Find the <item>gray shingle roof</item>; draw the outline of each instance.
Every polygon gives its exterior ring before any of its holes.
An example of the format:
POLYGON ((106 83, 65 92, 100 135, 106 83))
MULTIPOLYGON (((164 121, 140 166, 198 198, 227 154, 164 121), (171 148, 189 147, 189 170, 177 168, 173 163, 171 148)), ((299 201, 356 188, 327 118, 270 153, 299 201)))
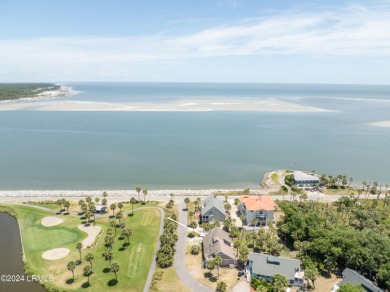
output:
POLYGON ((271 256, 271 255, 255 253, 251 252, 249 255, 249 260, 253 261, 252 268, 252 273, 264 276, 272 277, 276 274, 285 275, 289 280, 295 278, 296 271, 300 269, 300 262, 299 260, 280 257, 271 256))
POLYGON ((337 285, 340 286, 343 284, 350 283, 354 285, 359 284, 361 284, 363 288, 367 291, 372 292, 383 292, 385 291, 381 289, 374 285, 374 283, 369 280, 361 275, 355 271, 348 268, 347 268, 342 272, 343 276, 343 280, 337 285))
POLYGON ((204 200, 203 207, 201 211, 202 215, 206 213, 214 207, 217 208, 223 215, 225 212, 224 205, 223 201, 220 200, 213 195, 210 195, 209 197, 204 200))
POLYGON ((218 227, 215 227, 207 233, 203 240, 203 249, 205 257, 212 255, 216 255, 222 253, 234 260, 235 256, 232 246, 231 248, 232 241, 227 232, 218 227))

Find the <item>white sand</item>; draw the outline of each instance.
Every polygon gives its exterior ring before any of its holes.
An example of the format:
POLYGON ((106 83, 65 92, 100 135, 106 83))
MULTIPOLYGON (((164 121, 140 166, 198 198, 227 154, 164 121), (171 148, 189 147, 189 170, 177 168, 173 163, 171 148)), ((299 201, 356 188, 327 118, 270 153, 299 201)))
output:
POLYGON ((55 260, 60 259, 68 255, 70 251, 69 249, 65 248, 57 248, 46 251, 42 254, 42 258, 48 260, 55 260))
POLYGON ((20 110, 57 111, 163 111, 167 112, 172 111, 186 111, 190 112, 199 111, 252 111, 275 112, 324 112, 329 110, 312 107, 304 106, 286 102, 270 100, 260 101, 245 99, 213 100, 200 99, 196 100, 186 100, 174 101, 166 103, 118 103, 100 102, 61 100, 55 100, 33 101, 34 109, 28 108, 33 104, 28 102, 14 102, 0 103, 0 111, 15 110, 20 110))
POLYGON ((390 121, 384 121, 382 122, 370 123, 370 125, 382 127, 390 127, 390 121))
POLYGON ((47 227, 58 225, 64 222, 64 219, 56 216, 46 216, 48 217, 44 217, 41 221, 41 224, 47 227))
POLYGON ((82 224, 81 224, 77 227, 81 230, 87 233, 88 235, 88 237, 82 241, 83 249, 84 249, 91 245, 95 240, 97 236, 101 230, 101 227, 99 226, 95 226, 91 225, 89 226, 85 226, 82 224))

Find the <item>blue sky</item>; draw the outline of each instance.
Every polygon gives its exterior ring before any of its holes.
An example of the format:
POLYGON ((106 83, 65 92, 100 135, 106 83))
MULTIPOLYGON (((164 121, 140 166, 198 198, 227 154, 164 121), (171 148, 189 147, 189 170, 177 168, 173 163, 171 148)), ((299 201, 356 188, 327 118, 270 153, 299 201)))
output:
POLYGON ((125 81, 182 82, 248 82, 271 83, 341 83, 364 84, 390 84, 390 0, 356 1, 331 1, 213 0, 182 1, 160 0, 127 1, 69 0, 48 1, 36 0, 32 1, 0 0, 0 82, 51 81, 55 82, 78 81, 125 81))

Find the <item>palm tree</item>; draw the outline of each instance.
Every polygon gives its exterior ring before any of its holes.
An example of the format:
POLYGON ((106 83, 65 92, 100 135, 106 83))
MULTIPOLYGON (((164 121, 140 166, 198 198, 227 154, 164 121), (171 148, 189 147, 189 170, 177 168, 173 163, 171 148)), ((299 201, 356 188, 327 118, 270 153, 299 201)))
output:
POLYGON ((132 214, 134 214, 134 204, 138 203, 137 202, 137 201, 133 196, 130 201, 130 204, 132 204, 132 214))
POLYGON ((64 204, 65 209, 66 208, 68 214, 69 212, 70 202, 69 201, 65 201, 64 204))
POLYGON ((105 206, 107 203, 107 199, 104 198, 102 201, 102 205, 105 206))
POLYGON ((111 248, 107 248, 103 254, 103 255, 107 261, 108 258, 110 264, 113 256, 113 252, 111 248))
POLYGON ((93 268, 92 265, 92 260, 94 259, 94 255, 91 253, 87 253, 85 257, 86 261, 88 261, 90 264, 91 266, 91 270, 93 268))
POLYGON ((208 262, 207 260, 206 267, 210 272, 211 275, 211 271, 214 269, 215 265, 215 262, 213 260, 209 260, 208 262))
POLYGON ((272 286, 275 292, 280 292, 285 291, 285 288, 288 287, 289 283, 288 279, 284 276, 279 274, 275 274, 273 278, 272 286))
POLYGON ((93 273, 92 268, 88 265, 84 267, 83 270, 84 275, 88 277, 88 281, 87 281, 89 284, 89 278, 92 273, 93 273))
POLYGON ((81 263, 81 250, 83 247, 82 243, 80 242, 76 244, 76 249, 80 250, 79 251, 80 258, 79 262, 81 263))
POLYGON ((253 227, 253 232, 254 230, 254 229, 258 222, 258 219, 257 218, 253 218, 251 222, 251 224, 253 227))
POLYGON ((245 214, 241 214, 240 217, 242 223, 242 227, 240 228, 243 228, 243 225, 244 221, 246 218, 245 214))
POLYGON ((316 267, 314 266, 310 266, 305 268, 305 275, 312 283, 312 287, 315 288, 315 283, 314 283, 318 276, 318 271, 316 267))
POLYGON ((129 228, 123 228, 121 234, 122 237, 126 238, 127 243, 129 246, 129 239, 132 234, 132 230, 129 228))
POLYGON ((226 292, 227 290, 227 283, 223 281, 219 281, 217 284, 217 286, 216 291, 219 292, 226 292))
POLYGON ((113 227, 114 227, 115 235, 114 235, 116 238, 116 222, 117 221, 114 220, 110 221, 110 226, 113 227))
POLYGON ((71 271, 73 276, 73 282, 74 280, 74 270, 76 266, 75 262, 74 261, 70 261, 67 265, 67 269, 71 271))
POLYGON ((78 205, 79 205, 81 209, 81 213, 82 211, 82 206, 84 203, 84 201, 83 200, 79 200, 78 205))
POLYGON ((140 201, 140 193, 142 189, 140 186, 137 186, 135 189, 138 194, 138 201, 140 201))
POLYGON ((93 214, 94 222, 94 226, 96 222, 95 212, 96 214, 96 209, 95 205, 92 205, 91 203, 89 210, 91 214, 92 216, 93 214))
POLYGON ((186 209, 188 212, 188 204, 190 203, 190 199, 189 198, 185 198, 184 201, 186 205, 186 209))
POLYGON ((219 278, 219 270, 220 266, 222 263, 222 258, 220 256, 216 256, 214 259, 214 262, 217 267, 218 275, 218 280, 219 278))
POLYGON ((199 209, 199 204, 200 204, 198 200, 197 199, 194 203, 195 207, 195 211, 199 209))
POLYGON ((110 206, 111 211, 112 209, 113 215, 112 215, 114 218, 114 212, 116 208, 116 204, 114 203, 113 202, 110 206))
POLYGON ((148 190, 146 189, 143 190, 144 200, 144 205, 145 203, 145 198, 148 193, 148 190))
POLYGON ((123 219, 123 215, 122 212, 118 212, 116 215, 116 220, 117 218, 120 224, 122 217, 123 219))
POLYGON ((122 211, 123 205, 123 204, 121 201, 119 204, 118 202, 118 207, 120 210, 121 211, 122 211))
POLYGON ((117 279, 117 273, 119 272, 120 266, 117 262, 113 262, 112 264, 111 262, 110 271, 114 273, 115 275, 116 281, 117 279))
POLYGON ((100 200, 100 198, 96 197, 95 200, 96 204, 98 204, 100 200))
POLYGON ((189 215, 191 222, 193 221, 194 212, 192 210, 191 212, 190 210, 189 215))
POLYGON ((105 190, 102 195, 103 195, 104 199, 108 196, 108 194, 105 190))
POLYGON ((90 204, 92 200, 91 197, 88 197, 85 199, 89 206, 89 204, 90 204))

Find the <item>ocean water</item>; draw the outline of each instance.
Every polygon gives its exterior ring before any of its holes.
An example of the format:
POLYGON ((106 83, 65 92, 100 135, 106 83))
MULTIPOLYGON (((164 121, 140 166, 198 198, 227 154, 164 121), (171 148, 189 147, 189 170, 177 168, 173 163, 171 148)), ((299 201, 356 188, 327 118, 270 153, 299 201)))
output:
POLYGON ((265 172, 280 169, 314 170, 318 173, 343 174, 354 178, 354 183, 359 183, 363 180, 390 184, 390 128, 372 126, 367 123, 390 120, 390 86, 323 85, 219 84, 95 83, 71 83, 66 85, 81 93, 60 100, 94 101, 115 103, 136 102, 160 102, 185 99, 244 99, 279 101, 331 110, 327 112, 300 113, 296 112, 250 112, 240 111, 180 112, 99 112, 77 111, 73 112, 25 110, 21 111, 0 111, 0 190, 37 189, 134 189, 137 184, 149 189, 192 188, 256 188, 265 172))

